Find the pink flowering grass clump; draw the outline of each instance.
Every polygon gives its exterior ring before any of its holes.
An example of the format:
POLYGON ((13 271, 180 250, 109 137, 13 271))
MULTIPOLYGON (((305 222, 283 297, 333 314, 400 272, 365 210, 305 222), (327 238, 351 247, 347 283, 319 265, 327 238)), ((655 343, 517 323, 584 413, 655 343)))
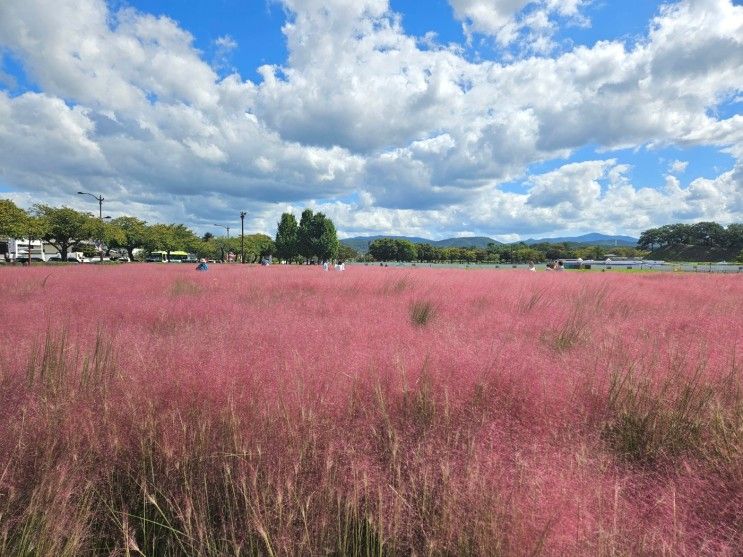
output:
POLYGON ((13 268, 0 270, 0 292, 4 301, 0 350, 0 555, 614 555, 618 554, 735 555, 743 545, 743 403, 740 350, 743 337, 743 283, 738 276, 401 269, 353 266, 342 273, 298 266, 216 266, 197 274, 190 266, 134 265, 117 267, 13 268))

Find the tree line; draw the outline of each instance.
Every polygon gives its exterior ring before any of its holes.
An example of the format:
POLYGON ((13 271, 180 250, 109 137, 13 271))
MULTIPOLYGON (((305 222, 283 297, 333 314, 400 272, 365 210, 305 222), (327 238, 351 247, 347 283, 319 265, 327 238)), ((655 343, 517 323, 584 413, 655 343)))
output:
POLYGON ((701 222, 694 224, 675 223, 649 229, 643 232, 639 238, 638 245, 641 249, 652 250, 663 247, 682 245, 701 246, 711 248, 743 248, 743 223, 734 223, 725 227, 715 222, 701 222))
POLYGON ((27 211, 15 205, 10 199, 0 199, 0 237, 41 240, 55 247, 64 261, 72 251, 82 251, 91 256, 98 250, 90 241, 94 241, 107 250, 125 250, 131 261, 135 259, 134 250, 139 248, 145 252, 164 251, 169 256, 174 251, 186 251, 207 259, 225 260, 230 252, 237 254, 244 248, 246 262, 254 262, 275 255, 288 261, 311 260, 349 259, 359 256, 355 251, 339 244, 334 223, 322 213, 307 209, 302 212, 299 224, 292 213, 283 213, 279 223, 275 240, 265 234, 247 234, 242 239, 239 235, 231 237, 216 236, 208 232, 200 237, 184 224, 150 224, 136 217, 126 216, 103 220, 85 212, 81 212, 68 207, 53 207, 43 204, 37 204, 27 211))
POLYGON ((636 246, 609 246, 576 244, 567 242, 555 243, 544 242, 530 245, 520 242, 509 244, 488 244, 487 248, 465 247, 438 247, 427 244, 414 244, 408 240, 387 238, 371 241, 367 256, 374 261, 488 263, 518 263, 551 261, 565 259, 603 260, 609 255, 634 258, 645 257, 658 248, 677 245, 741 249, 738 260, 743 260, 743 223, 733 223, 725 227, 715 222, 700 222, 693 224, 671 224, 649 229, 642 233, 636 246))
MULTIPOLYGON (((124 216, 104 221, 88 213, 78 211, 68 207, 53 207, 43 204, 36 204, 28 211, 18 207, 10 200, 0 198, 0 237, 41 240, 53 246, 60 254, 62 261, 66 260, 69 252, 80 251, 91 257, 99 251, 91 242, 96 242, 108 252, 115 250, 125 250, 130 260, 135 260, 134 249, 142 249, 146 253, 165 251, 169 257, 171 252, 181 250, 193 253, 199 257, 224 260, 229 252, 240 253, 240 237, 235 238, 217 237, 210 233, 199 236, 184 224, 150 224, 136 217, 124 216)), ((270 255, 275 251, 274 241, 266 234, 251 234, 244 236, 245 262, 253 262, 270 255)))
POLYGON ((475 263, 514 263, 539 262, 562 259, 571 259, 600 260, 611 254, 627 257, 638 257, 648 253, 633 247, 614 247, 608 248, 596 245, 588 246, 566 243, 543 243, 528 245, 522 242, 510 244, 488 244, 486 248, 466 247, 437 247, 427 243, 415 244, 408 240, 387 238, 373 240, 369 245, 368 257, 376 261, 475 263))
MULTIPOLYGON (((97 249, 90 244, 92 239, 108 249, 125 250, 131 260, 135 260, 134 249, 140 248, 147 252, 184 250, 205 258, 226 260, 228 253, 241 253, 241 240, 239 236, 228 238, 207 233, 200 237, 183 224, 150 224, 136 217, 124 216, 104 221, 90 214, 69 208, 36 204, 28 211, 18 207, 9 199, 0 199, 0 237, 25 238, 44 241, 54 246, 64 261, 70 251, 87 251, 89 255, 97 249)), ((594 245, 589 246, 566 243, 543 243, 528 245, 522 242, 510 244, 488 244, 486 248, 464 247, 437 247, 430 244, 416 244, 404 239, 384 238, 372 241, 365 259, 375 261, 493 263, 519 263, 566 259, 602 260, 610 253, 626 257, 644 257, 657 248, 678 245, 702 246, 709 248, 740 248, 743 257, 743 223, 734 223, 725 227, 715 222, 700 222, 693 224, 676 223, 649 229, 642 233, 636 247, 609 247, 594 245)), ((243 244, 246 262, 254 262, 272 255, 289 262, 357 259, 361 257, 355 250, 339 242, 334 222, 321 212, 304 209, 298 222, 293 213, 282 213, 274 240, 266 234, 246 234, 243 244)))

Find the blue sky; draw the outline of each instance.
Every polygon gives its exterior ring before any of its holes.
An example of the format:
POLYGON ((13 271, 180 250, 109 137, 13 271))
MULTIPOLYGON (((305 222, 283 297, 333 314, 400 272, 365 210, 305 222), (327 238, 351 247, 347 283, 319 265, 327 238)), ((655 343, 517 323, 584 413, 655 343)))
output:
POLYGON ((743 8, 739 0, 687 0, 628 2, 611 0, 295 0, 4 0, 0 8, 0 192, 25 207, 40 202, 93 210, 73 192, 81 190, 104 194, 109 215, 131 214, 152 222, 182 222, 203 233, 215 222, 237 223, 243 209, 249 229, 273 234, 281 213, 313 207, 332 217, 342 235, 409 234, 437 239, 457 235, 487 235, 502 240, 593 232, 632 234, 666 223, 715 220, 724 224, 743 221, 743 76, 743 8))

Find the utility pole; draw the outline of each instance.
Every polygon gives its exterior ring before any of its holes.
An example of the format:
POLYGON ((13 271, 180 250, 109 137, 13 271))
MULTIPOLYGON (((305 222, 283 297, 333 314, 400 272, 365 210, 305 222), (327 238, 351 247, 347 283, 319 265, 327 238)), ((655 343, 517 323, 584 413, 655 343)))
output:
POLYGON ((246 214, 245 210, 240 212, 241 226, 241 263, 243 264, 245 263, 244 256, 244 219, 246 214))
MULTIPOLYGON (((213 224, 213 226, 218 227, 224 228, 226 230, 227 238, 227 249, 228 253, 229 254, 230 253, 229 246, 229 235, 230 227, 226 225, 218 224, 213 224)), ((222 247, 222 252, 223 262, 224 260, 224 247, 222 247)), ((227 263, 228 261, 229 263, 229 255, 228 254, 228 257, 227 263)))
MULTIPOLYGON (((102 195, 97 196, 91 193, 78 191, 77 194, 82 195, 87 195, 92 197, 98 201, 99 205, 99 219, 101 223, 101 226, 103 226, 102 208, 102 204, 104 200, 102 195)), ((100 254, 100 260, 102 264, 104 256, 103 251, 103 238, 101 237, 99 238, 100 246, 99 244, 100 254)), ((102 236, 102 230, 101 233, 102 236)))

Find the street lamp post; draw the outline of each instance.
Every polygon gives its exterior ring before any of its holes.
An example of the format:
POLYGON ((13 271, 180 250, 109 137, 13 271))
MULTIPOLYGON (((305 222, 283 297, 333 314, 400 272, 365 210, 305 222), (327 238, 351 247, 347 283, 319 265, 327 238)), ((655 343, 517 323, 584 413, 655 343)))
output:
MULTIPOLYGON (((213 224, 213 226, 220 227, 226 229, 227 239, 229 241, 230 235, 229 236, 230 228, 230 227, 226 225, 217 224, 213 224)), ((228 255, 229 255, 229 242, 228 243, 228 255)), ((229 260, 229 256, 228 256, 228 260, 229 260)))
MULTIPOLYGON (((97 196, 91 193, 78 191, 77 194, 80 195, 87 195, 92 197, 98 201, 99 205, 99 219, 102 225, 103 223, 102 208, 102 204, 105 198, 101 195, 97 196)), ((103 237, 99 238, 100 246, 99 244, 100 254, 100 258, 101 264, 103 261, 103 237)))
POLYGON ((220 227, 226 229, 227 238, 228 240, 230 236, 229 235, 230 227, 225 225, 218 224, 214 224, 213 226, 220 227))
POLYGON ((243 264, 245 263, 244 258, 244 219, 246 214, 245 210, 240 212, 241 226, 241 263, 243 264))

